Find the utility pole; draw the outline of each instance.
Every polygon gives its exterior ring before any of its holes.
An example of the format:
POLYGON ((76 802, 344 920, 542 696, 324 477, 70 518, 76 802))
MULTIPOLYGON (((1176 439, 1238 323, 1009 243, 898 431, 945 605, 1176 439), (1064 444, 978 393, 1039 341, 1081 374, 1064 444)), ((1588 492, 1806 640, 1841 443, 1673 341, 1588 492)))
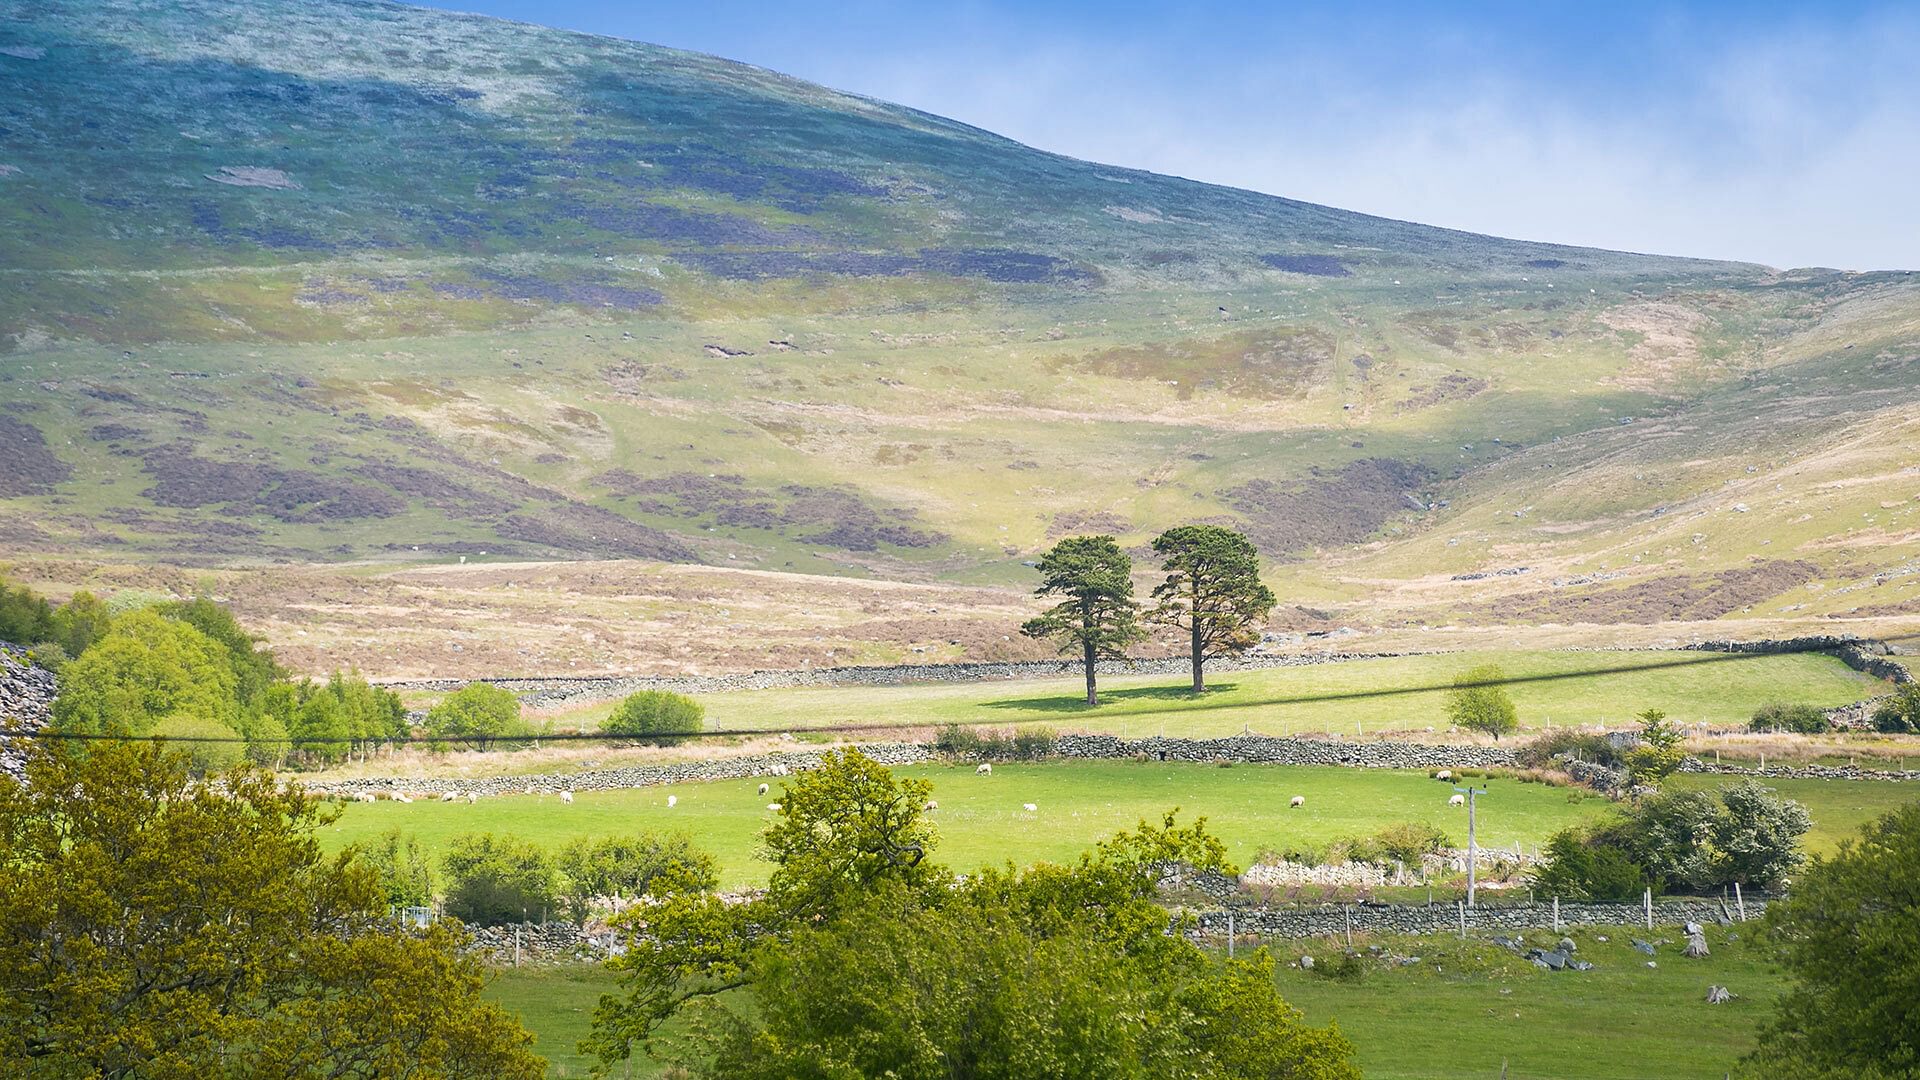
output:
POLYGON ((1475 788, 1470 785, 1466 787, 1455 786, 1453 791, 1466 794, 1469 824, 1468 892, 1466 904, 1469 908, 1475 905, 1477 890, 1477 845, 1476 822, 1476 795, 1487 792, 1485 788, 1475 788))

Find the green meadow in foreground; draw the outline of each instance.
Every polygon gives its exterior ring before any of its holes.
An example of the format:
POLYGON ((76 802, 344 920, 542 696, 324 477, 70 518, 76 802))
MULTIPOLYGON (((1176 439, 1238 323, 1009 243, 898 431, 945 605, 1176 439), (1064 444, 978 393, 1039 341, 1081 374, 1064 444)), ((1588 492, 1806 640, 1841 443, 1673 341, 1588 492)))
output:
MULTIPOLYGON (((1445 804, 1451 788, 1417 771, 1309 767, 1100 761, 997 765, 992 777, 977 776, 970 767, 921 766, 898 769, 897 774, 933 780, 942 860, 961 870, 990 864, 1069 860, 1100 838, 1177 806, 1185 817, 1205 815, 1235 863, 1247 865, 1262 848, 1368 834, 1389 823, 1431 821, 1465 844, 1465 814, 1445 804), (1293 795, 1305 796, 1303 808, 1288 808, 1293 795)), ((765 804, 780 799, 780 781, 766 798, 756 792, 759 780, 692 783, 606 792, 579 792, 570 806, 553 796, 503 796, 474 803, 349 804, 324 837, 341 846, 395 828, 414 834, 429 851, 438 851, 456 834, 485 831, 514 835, 554 849, 575 837, 681 829, 718 859, 723 886, 759 883, 767 870, 755 857, 759 833, 770 817, 765 804)), ((1610 802, 1582 790, 1496 779, 1480 802, 1479 839, 1486 846, 1539 845, 1561 828, 1608 812, 1610 802)), ((1771 786, 1809 806, 1815 824, 1806 841, 1810 850, 1825 852, 1864 821, 1920 794, 1912 786, 1872 781, 1773 781, 1771 786)), ((1678 786, 1722 784, 1729 778, 1681 776, 1671 782, 1678 786)))
MULTIPOLYGON (((1505 1064, 1510 1080, 1701 1080, 1719 1077, 1754 1045, 1755 1032, 1784 983, 1753 945, 1750 929, 1709 927, 1710 958, 1689 961, 1668 945, 1651 969, 1630 946, 1631 928, 1597 928, 1572 931, 1582 957, 1597 965, 1591 972, 1545 972, 1494 945, 1439 936, 1356 938, 1356 945, 1375 943, 1396 954, 1422 956, 1421 965, 1366 972, 1357 979, 1333 979, 1286 966, 1278 971, 1283 995, 1315 1025, 1332 1021, 1357 1045, 1362 1073, 1371 1080, 1425 1080, 1440 1076, 1497 1077, 1505 1064), (1708 1006, 1703 999, 1710 984, 1727 985, 1738 997, 1728 1005, 1708 1006)), ((522 1016, 557 1079, 587 1076, 587 1062, 574 1047, 588 1029, 598 995, 615 989, 611 976, 592 964, 498 970, 488 995, 522 1016)), ((1327 958, 1335 943, 1320 939, 1274 943, 1274 950, 1288 960, 1302 953, 1327 958)), ((656 1076, 660 1066, 636 1061, 633 1076, 656 1076)), ((1663 928, 1654 936, 1679 941, 1674 928, 1663 928)))
MULTIPOLYGON (((1114 676, 1101 679, 1101 706, 1088 708, 1075 670, 1057 679, 905 686, 797 688, 736 692, 702 696, 710 731, 868 724, 922 726, 946 724, 1015 725, 1042 723, 1129 736, 1323 732, 1348 734, 1447 728, 1443 698, 1454 676, 1479 664, 1497 664, 1515 683, 1508 687, 1524 727, 1602 723, 1624 727, 1643 709, 1659 706, 1676 722, 1744 723, 1759 706, 1777 700, 1831 707, 1886 692, 1886 685, 1822 654, 1759 656, 1683 651, 1500 651, 1417 655, 1314 665, 1209 673, 1209 692, 1194 696, 1180 675, 1114 676)), ((614 706, 607 702, 553 717, 557 726, 594 727, 614 706)))

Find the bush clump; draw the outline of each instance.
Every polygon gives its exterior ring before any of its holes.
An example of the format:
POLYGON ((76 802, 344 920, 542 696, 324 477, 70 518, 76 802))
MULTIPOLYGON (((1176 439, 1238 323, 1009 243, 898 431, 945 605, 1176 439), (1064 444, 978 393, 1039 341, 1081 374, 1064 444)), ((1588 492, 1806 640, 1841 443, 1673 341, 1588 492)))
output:
POLYGON ((1830 726, 1824 711, 1813 705, 1775 702, 1764 705, 1754 712, 1750 722, 1750 730, 1759 733, 1783 733, 1816 734, 1827 732, 1830 726))
POLYGON ((1551 731, 1536 738, 1519 748, 1518 755, 1523 764, 1536 768, 1558 767, 1564 760, 1573 759, 1613 768, 1620 768, 1625 763, 1620 749, 1604 735, 1561 729, 1551 731))
POLYGON ((522 719, 520 702, 510 691, 482 682, 468 685, 448 696, 429 710, 425 726, 437 746, 445 741, 459 741, 477 750, 488 750, 497 741, 528 739, 537 733, 522 719))
POLYGON ((1876 730, 1883 733, 1912 734, 1920 731, 1920 684, 1910 683, 1901 686, 1894 695, 1882 703, 1873 713, 1873 722, 1876 730))
POLYGON ((937 751, 957 758, 985 758, 999 760, 1040 760, 1057 753, 1058 735, 1050 729, 1039 727, 1020 728, 1010 736, 1004 732, 949 724, 942 728, 936 737, 934 745, 937 751))
POLYGON ((1437 853, 1454 845, 1444 830, 1424 822, 1402 822, 1388 825, 1370 836, 1338 842, 1344 849, 1347 860, 1385 865, 1394 862, 1417 866, 1423 856, 1437 853))
POLYGON ((664 745, 676 745, 684 741, 684 736, 699 732, 703 725, 704 707, 688 696, 666 691, 650 690, 635 693, 622 700, 602 725, 600 730, 605 734, 644 739, 664 745))
POLYGON ((558 903, 558 877, 553 862, 543 849, 523 840, 484 833, 455 837, 442 861, 447 885, 445 912, 471 925, 498 926, 540 918, 558 903))
POLYGON ((1551 839, 1543 866, 1532 876, 1537 891, 1569 899, 1630 899, 1644 890, 1698 894, 1718 890, 1735 883, 1766 889, 1776 887, 1805 860, 1797 842, 1812 824, 1806 809, 1752 780, 1715 791, 1666 792, 1647 797, 1613 821, 1561 831, 1551 839))

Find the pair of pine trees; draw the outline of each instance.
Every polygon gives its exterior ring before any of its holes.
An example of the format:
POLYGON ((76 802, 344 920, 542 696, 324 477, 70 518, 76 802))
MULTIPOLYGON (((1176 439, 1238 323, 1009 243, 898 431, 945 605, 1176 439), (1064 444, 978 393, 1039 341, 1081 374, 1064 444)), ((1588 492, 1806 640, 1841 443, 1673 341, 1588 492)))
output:
POLYGON ((1099 659, 1125 659, 1127 647, 1146 639, 1151 622, 1177 627, 1189 636, 1193 692, 1204 691, 1204 663, 1209 658, 1240 653, 1260 641, 1260 628, 1277 599, 1259 579, 1259 555, 1246 535, 1215 525, 1189 525, 1172 528, 1155 538, 1151 547, 1162 559, 1167 578, 1151 592, 1152 607, 1144 607, 1135 599, 1131 557, 1109 535, 1068 537, 1046 553, 1037 564, 1043 580, 1035 595, 1060 598, 1055 606, 1021 626, 1023 635, 1056 642, 1062 653, 1081 656, 1085 673, 1087 705, 1098 705, 1096 670, 1099 659))

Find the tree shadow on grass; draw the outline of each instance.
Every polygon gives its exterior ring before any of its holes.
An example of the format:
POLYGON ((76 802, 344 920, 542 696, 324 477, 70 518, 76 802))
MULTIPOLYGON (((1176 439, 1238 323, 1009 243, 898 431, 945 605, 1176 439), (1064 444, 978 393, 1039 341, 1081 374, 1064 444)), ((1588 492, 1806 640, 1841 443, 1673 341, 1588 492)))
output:
POLYGON ((1082 696, 1069 695, 995 700, 981 703, 982 708, 1057 713, 1083 713, 1096 712, 1113 705, 1136 701, 1163 702, 1197 702, 1238 689, 1235 683, 1220 683, 1209 686, 1206 691, 1196 695, 1189 686, 1159 686, 1100 691, 1101 706, 1089 707, 1082 696))

